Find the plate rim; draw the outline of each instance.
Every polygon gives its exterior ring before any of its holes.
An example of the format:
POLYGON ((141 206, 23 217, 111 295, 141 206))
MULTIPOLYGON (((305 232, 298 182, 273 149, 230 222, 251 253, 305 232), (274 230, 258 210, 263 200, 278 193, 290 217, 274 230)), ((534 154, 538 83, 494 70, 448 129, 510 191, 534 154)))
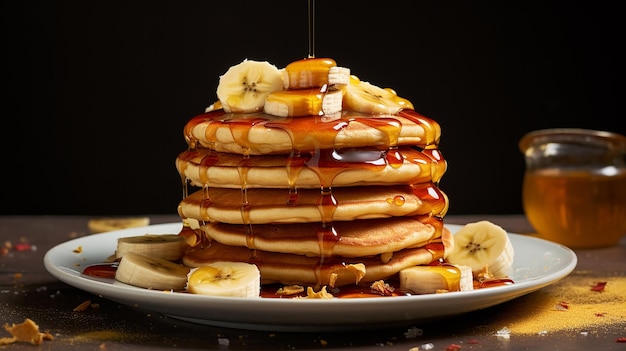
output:
MULTIPOLYGON (((101 281, 81 274, 82 269, 89 264, 98 262, 86 262, 82 265, 73 267, 62 266, 54 258, 65 250, 69 256, 72 251, 67 249, 90 241, 111 240, 114 248, 114 239, 129 235, 137 235, 142 231, 157 234, 177 232, 182 228, 182 222, 172 222, 125 229, 89 235, 59 243, 47 251, 44 256, 44 266, 54 277, 71 286, 122 304, 159 313, 190 322, 233 328, 282 331, 309 331, 351 329, 363 329, 378 323, 377 318, 336 323, 332 322, 333 318, 325 318, 326 321, 314 320, 306 320, 302 316, 283 324, 280 320, 258 320, 263 311, 291 309, 296 305, 305 312, 315 314, 318 309, 333 311, 339 307, 341 311, 349 309, 381 310, 396 309, 399 314, 403 307, 429 304, 434 302, 443 303, 459 303, 459 295, 482 303, 474 306, 462 306, 458 312, 438 313, 421 316, 405 312, 403 316, 381 317, 387 325, 393 321, 403 324, 428 319, 436 319, 489 307, 506 302, 548 286, 564 278, 574 270, 577 264, 577 257, 574 251, 563 245, 529 235, 507 232, 516 247, 515 242, 538 245, 560 251, 565 261, 561 268, 553 272, 517 282, 515 284, 479 290, 410 296, 358 298, 348 299, 290 299, 272 298, 244 299, 232 297, 217 297, 178 293, 178 304, 186 306, 200 302, 217 312, 229 307, 236 310, 253 309, 260 309, 258 317, 249 317, 239 321, 233 320, 232 316, 210 317, 168 309, 159 303, 173 299, 171 295, 162 291, 143 289, 109 281, 101 281), (136 302, 140 297, 143 304, 136 302)), ((445 224, 454 233, 464 225, 457 224, 445 224)), ((354 314, 364 317, 363 312, 354 314)))

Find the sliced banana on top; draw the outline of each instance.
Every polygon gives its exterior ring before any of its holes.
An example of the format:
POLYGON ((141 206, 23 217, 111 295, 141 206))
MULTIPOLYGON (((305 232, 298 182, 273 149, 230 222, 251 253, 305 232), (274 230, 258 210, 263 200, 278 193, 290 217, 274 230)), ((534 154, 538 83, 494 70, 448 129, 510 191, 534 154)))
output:
POLYGON ((117 246, 115 254, 116 258, 120 258, 129 252, 137 253, 153 257, 157 257, 171 261, 176 261, 180 260, 185 250, 188 246, 184 237, 177 234, 148 234, 136 236, 119 238, 117 242, 117 246))
POLYGON ((382 88, 368 82, 361 81, 357 76, 352 75, 349 83, 345 88, 345 94, 343 99, 344 109, 359 112, 375 114, 395 114, 404 109, 414 109, 412 103, 408 100, 397 95, 393 89, 387 88, 382 88))
POLYGON ((275 91, 267 96, 264 107, 264 112, 275 116, 286 117, 316 116, 331 115, 342 111, 343 105, 343 90, 337 88, 336 85, 347 85, 350 80, 350 69, 338 67, 333 59, 325 58, 308 58, 291 62, 282 71, 285 90, 275 91))
POLYGON ((343 85, 348 84, 350 80, 350 69, 337 66, 336 61, 329 58, 307 58, 295 61, 287 65, 283 71, 283 80, 285 89, 302 89, 320 87, 326 85, 330 86, 338 84, 343 85))
POLYGON ((318 88, 276 91, 271 93, 267 96, 263 112, 273 115, 281 117, 323 116, 337 113, 342 110, 342 92, 339 90, 329 90, 326 85, 322 89, 318 88))
POLYGON ((186 288, 189 293, 216 296, 245 297, 250 298, 260 297, 260 290, 261 286, 260 275, 260 271, 256 265, 243 262, 226 262, 219 261, 203 266, 192 268, 188 275, 186 288))
POLYGON ((220 77, 217 92, 217 96, 223 109, 227 112, 240 113, 249 113, 262 111, 267 95, 272 92, 283 89, 283 81, 281 71, 275 66, 266 61, 245 60, 239 64, 232 66, 220 77))
POLYGON ((220 78, 217 90, 218 102, 208 107, 207 112, 220 108, 229 113, 248 113, 264 111, 266 113, 278 116, 287 117, 332 115, 339 112, 343 109, 372 114, 395 114, 404 109, 413 109, 412 102, 397 95, 393 89, 379 87, 350 74, 350 69, 338 66, 334 60, 329 58, 306 58, 289 63, 284 69, 280 69, 266 61, 245 60, 239 64, 231 67, 220 78))
POLYGON ((470 266, 475 276, 486 269, 496 278, 506 278, 510 274, 514 256, 514 249, 507 233, 503 228, 489 221, 481 221, 467 224, 454 234, 454 248, 448 255, 446 259, 450 264, 465 265, 470 266))

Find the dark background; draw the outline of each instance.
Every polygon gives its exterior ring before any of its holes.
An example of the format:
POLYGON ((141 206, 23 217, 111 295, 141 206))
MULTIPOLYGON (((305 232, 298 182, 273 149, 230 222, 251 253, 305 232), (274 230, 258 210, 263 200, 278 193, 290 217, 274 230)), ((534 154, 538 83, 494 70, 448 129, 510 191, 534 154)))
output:
MULTIPOLYGON (((308 55, 307 0, 229 1, 184 1, 15 1, 2 3, 4 76, 2 143, 2 214, 64 214, 119 215, 175 213, 183 190, 173 160, 185 147, 182 130, 185 122, 214 101, 219 75, 245 58, 269 61, 279 67, 308 55)), ((626 133, 621 101, 623 96, 623 18, 617 2, 559 1, 530 2, 474 1, 404 1, 316 0, 315 57, 331 57, 358 76, 377 85, 392 88, 413 102, 416 110, 438 121, 444 129, 440 147, 450 166, 440 185, 451 199, 450 214, 521 213, 521 185, 524 162, 516 144, 523 134, 532 130, 553 127, 582 127, 626 133)))

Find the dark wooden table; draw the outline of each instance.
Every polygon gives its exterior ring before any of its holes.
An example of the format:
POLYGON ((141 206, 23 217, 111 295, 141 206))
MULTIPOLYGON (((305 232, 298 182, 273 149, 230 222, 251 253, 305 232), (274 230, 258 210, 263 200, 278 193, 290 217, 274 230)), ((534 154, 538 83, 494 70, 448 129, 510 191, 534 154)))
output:
MULTIPOLYGON (((379 330, 339 332, 273 332, 231 329, 196 324, 116 303, 80 290, 58 281, 45 270, 42 259, 47 250, 64 241, 87 234, 87 216, 0 216, 0 245, 12 244, 11 249, 0 254, 0 324, 18 324, 29 318, 36 322, 42 331, 47 331, 54 336, 53 340, 46 340, 38 347, 25 343, 17 343, 0 349, 21 350, 166 350, 170 349, 269 350, 357 349, 362 350, 453 350, 456 344, 462 350, 626 350, 626 307, 625 292, 617 293, 608 290, 626 281, 626 240, 622 239, 618 246, 600 249, 577 250, 578 264, 573 273, 555 284, 503 304, 477 311, 432 322, 389 328, 381 324, 379 330), (508 326, 513 315, 529 324, 542 314, 551 313, 565 324, 569 323, 566 313, 572 313, 572 322, 576 316, 573 312, 578 303, 590 301, 597 312, 590 310, 589 325, 575 324, 571 327, 554 325, 528 333, 518 333, 513 328, 509 338, 497 337, 496 332, 508 326), (607 281, 606 291, 598 293, 585 286, 580 296, 561 296, 570 286, 579 289, 581 282, 592 283, 599 280, 607 281), (551 306, 553 301, 572 310, 544 311, 540 306, 551 306), (607 297, 613 295, 610 307, 601 301, 593 305, 593 296, 607 297), (93 306, 84 311, 73 311, 76 306, 89 299, 93 306), (16 245, 21 242, 29 244, 19 249, 16 245), (568 297, 570 301, 559 301, 568 297)), ((447 216, 446 223, 459 224, 486 219, 502 226, 510 232, 523 234, 530 233, 532 229, 523 215, 501 216, 447 216)), ((151 224, 179 222, 178 216, 150 216, 151 224)), ((0 337, 10 335, 0 328, 0 337)))

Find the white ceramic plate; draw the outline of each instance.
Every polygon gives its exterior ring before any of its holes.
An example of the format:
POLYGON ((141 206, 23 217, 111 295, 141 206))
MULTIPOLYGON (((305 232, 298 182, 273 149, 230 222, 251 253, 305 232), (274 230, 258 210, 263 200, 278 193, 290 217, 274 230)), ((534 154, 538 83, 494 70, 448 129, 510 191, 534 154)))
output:
MULTIPOLYGON (((513 279, 515 284, 470 291, 412 296, 334 299, 328 300, 286 299, 271 298, 249 299, 204 296, 185 293, 175 293, 143 289, 108 280, 89 277, 80 273, 88 265, 102 262, 115 251, 118 237, 148 234, 178 233, 181 228, 180 222, 128 229, 81 237, 58 245, 48 251, 44 258, 44 265, 53 276, 72 286, 119 303, 193 322, 218 326, 257 330, 296 331, 365 329, 383 325, 388 327, 447 317, 497 305, 537 290, 554 283, 568 275, 576 266, 577 258, 574 252, 565 246, 529 236, 509 233, 515 252, 513 279), (81 246, 80 253, 73 252, 81 246)), ((453 233, 462 226, 447 225, 453 233)))

